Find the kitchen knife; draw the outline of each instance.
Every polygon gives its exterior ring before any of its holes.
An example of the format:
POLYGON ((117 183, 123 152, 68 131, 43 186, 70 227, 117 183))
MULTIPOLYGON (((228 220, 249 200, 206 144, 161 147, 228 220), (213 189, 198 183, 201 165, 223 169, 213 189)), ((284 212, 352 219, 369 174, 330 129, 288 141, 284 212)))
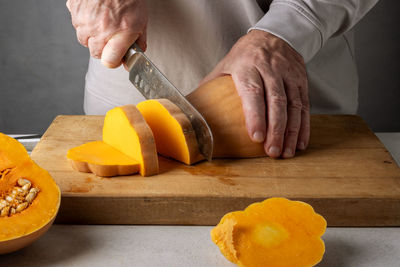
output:
POLYGON ((175 104, 186 114, 190 121, 195 132, 200 151, 205 158, 210 162, 212 158, 213 148, 213 137, 210 129, 207 123, 203 117, 168 79, 160 71, 147 57, 137 44, 135 43, 130 48, 124 57, 124 61, 129 71, 129 79, 133 84, 141 93, 146 99, 151 99, 164 98, 168 99, 175 104))

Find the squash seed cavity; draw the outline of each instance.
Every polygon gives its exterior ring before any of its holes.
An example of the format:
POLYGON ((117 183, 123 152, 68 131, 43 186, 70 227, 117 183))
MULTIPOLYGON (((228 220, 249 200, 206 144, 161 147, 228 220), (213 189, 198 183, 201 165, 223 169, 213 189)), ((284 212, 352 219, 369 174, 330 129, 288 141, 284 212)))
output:
POLYGON ((24 210, 28 208, 37 196, 40 191, 38 188, 32 186, 32 182, 25 178, 20 178, 17 182, 12 191, 3 197, 4 196, 0 196, 0 217, 8 217, 20 213, 24 210))

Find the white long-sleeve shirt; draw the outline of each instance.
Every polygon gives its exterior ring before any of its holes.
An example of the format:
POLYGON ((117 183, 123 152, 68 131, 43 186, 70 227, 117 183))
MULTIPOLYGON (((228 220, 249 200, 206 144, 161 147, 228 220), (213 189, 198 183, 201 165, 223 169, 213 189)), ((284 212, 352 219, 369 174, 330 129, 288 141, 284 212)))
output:
MULTIPOLYGON (((352 27, 375 5, 378 0, 276 0, 272 1, 252 0, 148 0, 149 14, 147 55, 161 70, 175 86, 186 95, 196 88, 198 84, 228 52, 235 42, 249 30, 256 29, 267 31, 283 39, 302 55, 306 63, 308 76, 311 107, 312 113, 355 113, 358 105, 358 79, 354 56, 352 27)), ((100 61, 91 58, 86 78, 84 110, 88 114, 103 114, 112 107, 131 103, 136 104, 144 99, 129 81, 127 72, 124 68, 108 69, 101 65, 100 61)))

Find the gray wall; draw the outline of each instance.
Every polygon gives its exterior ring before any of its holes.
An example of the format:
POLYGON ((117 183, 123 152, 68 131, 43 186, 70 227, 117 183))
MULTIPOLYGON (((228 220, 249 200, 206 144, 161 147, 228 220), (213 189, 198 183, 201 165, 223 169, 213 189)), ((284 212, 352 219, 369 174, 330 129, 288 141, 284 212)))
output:
POLYGON ((42 133, 48 126, 57 114, 83 114, 83 91, 84 81, 89 55, 87 49, 83 47, 76 41, 75 32, 71 24, 69 14, 64 1, 44 0, 14 0, 10 1, 0 0, 0 131, 8 133, 42 133))
MULTIPOLYGON (((0 131, 8 133, 42 133, 48 126, 57 114, 82 114, 84 77, 89 56, 87 50, 77 43, 74 30, 71 25, 69 15, 65 5, 65 1, 43 0, 0 0, 0 131)), ((356 29, 356 49, 360 78, 360 105, 359 112, 373 129, 377 131, 400 131, 400 75, 398 65, 400 61, 400 31, 397 27, 400 23, 400 17, 396 13, 400 8, 400 2, 393 0, 386 0, 379 3, 360 23, 356 29)))
POLYGON ((399 14, 400 8, 400 1, 392 0, 381 0, 356 27, 356 55, 360 79, 359 92, 359 113, 367 122, 374 131, 400 131, 400 27, 400 18, 399 14))

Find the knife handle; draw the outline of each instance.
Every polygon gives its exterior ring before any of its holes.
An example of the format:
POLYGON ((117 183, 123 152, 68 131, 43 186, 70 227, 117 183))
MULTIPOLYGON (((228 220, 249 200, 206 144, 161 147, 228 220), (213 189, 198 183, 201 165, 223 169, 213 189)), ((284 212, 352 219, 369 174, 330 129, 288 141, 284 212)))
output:
POLYGON ((128 50, 125 55, 123 59, 129 71, 131 70, 133 63, 132 59, 135 54, 138 53, 144 53, 142 49, 136 44, 138 43, 134 43, 128 50))

